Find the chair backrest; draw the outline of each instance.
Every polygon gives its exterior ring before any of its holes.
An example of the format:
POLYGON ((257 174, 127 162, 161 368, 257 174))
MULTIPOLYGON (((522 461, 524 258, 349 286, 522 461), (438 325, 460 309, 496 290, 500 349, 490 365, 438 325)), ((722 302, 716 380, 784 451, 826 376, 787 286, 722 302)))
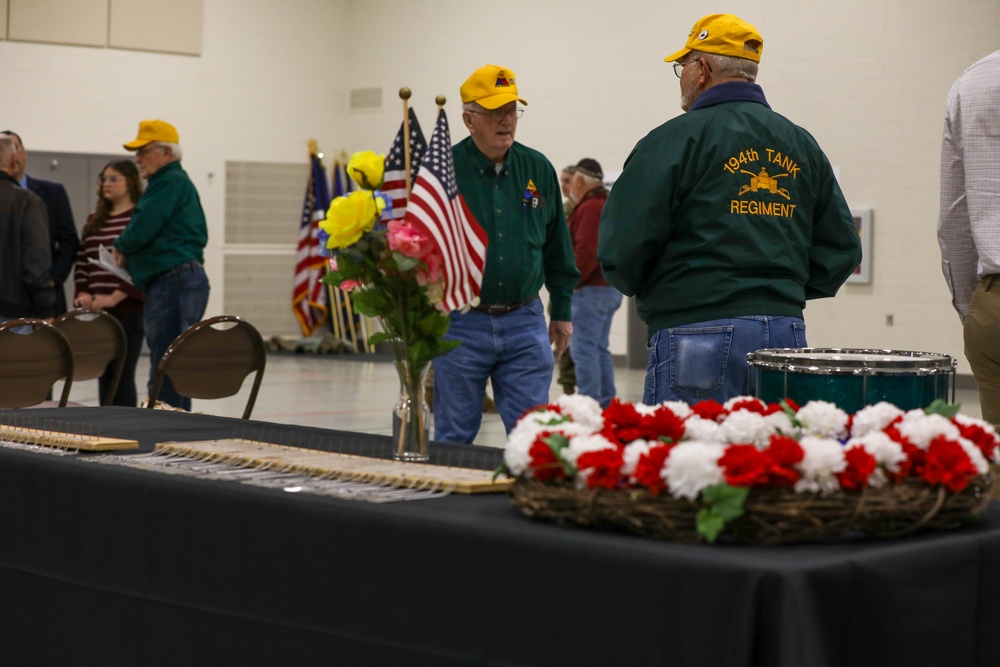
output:
POLYGON ((19 408, 33 406, 44 402, 55 383, 61 379, 65 380, 59 407, 66 407, 71 387, 74 368, 71 347, 64 335, 52 325, 40 319, 15 319, 0 324, 0 408, 19 408))
POLYGON ((115 362, 112 379, 103 403, 109 406, 114 399, 121 377, 126 358, 126 338, 123 328, 116 318, 104 312, 84 310, 74 310, 59 316, 54 322, 54 326, 66 336, 72 350, 74 363, 74 381, 78 382, 100 378, 108 367, 109 363, 115 362))
POLYGON ((177 393, 188 398, 212 399, 232 396, 239 392, 246 377, 251 373, 256 373, 243 418, 248 419, 252 411, 265 369, 266 353, 262 337, 253 326, 238 316, 223 315, 204 320, 193 325, 173 341, 159 363, 153 381, 147 407, 154 407, 160 391, 164 376, 169 377, 177 393))

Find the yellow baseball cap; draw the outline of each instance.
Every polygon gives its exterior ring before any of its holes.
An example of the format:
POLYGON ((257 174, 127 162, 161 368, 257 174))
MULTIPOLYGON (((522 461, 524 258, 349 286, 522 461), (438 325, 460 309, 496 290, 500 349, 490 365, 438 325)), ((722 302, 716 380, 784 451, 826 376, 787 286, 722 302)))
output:
POLYGON ((690 33, 684 48, 663 59, 667 62, 678 62, 693 50, 706 53, 744 58, 760 63, 763 44, 763 38, 754 26, 731 14, 715 14, 705 16, 696 22, 690 33))
POLYGON ((152 142, 179 143, 179 136, 175 127, 167 122, 160 120, 144 120, 139 123, 138 135, 136 139, 123 145, 126 150, 135 151, 152 142))
POLYGON ((460 90, 462 103, 475 102, 487 109, 496 109, 515 100, 527 106, 526 101, 518 97, 518 93, 514 73, 506 68, 489 64, 478 69, 465 81, 460 90))

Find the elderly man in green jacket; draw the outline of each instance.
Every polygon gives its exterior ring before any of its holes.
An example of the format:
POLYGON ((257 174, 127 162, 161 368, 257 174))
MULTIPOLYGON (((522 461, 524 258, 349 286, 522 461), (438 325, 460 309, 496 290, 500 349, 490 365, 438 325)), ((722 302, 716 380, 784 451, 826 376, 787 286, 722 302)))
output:
MULTIPOLYGON (((181 150, 177 129, 162 120, 147 120, 140 123, 137 139, 123 145, 127 150, 135 152, 135 160, 142 176, 148 180, 148 186, 138 203, 127 227, 113 244, 120 265, 128 267, 135 285, 146 293, 144 316, 145 333, 150 352, 150 383, 161 358, 176 337, 203 318, 209 298, 209 282, 203 267, 204 251, 208 239, 206 219, 196 188, 180 164, 181 150)), ((160 392, 160 399, 171 406, 191 410, 191 400, 176 393, 167 377, 160 392)))
POLYGON ((764 41, 755 27, 733 15, 707 15, 695 24, 683 49, 665 58, 679 78, 683 114, 652 130, 633 150, 604 207, 599 230, 598 257, 606 280, 625 294, 635 296, 638 314, 651 330, 644 402, 716 400, 722 402, 749 389, 747 353, 764 347, 806 347, 803 311, 807 299, 833 296, 861 261, 860 238, 829 161, 811 135, 772 110, 755 81, 764 41))

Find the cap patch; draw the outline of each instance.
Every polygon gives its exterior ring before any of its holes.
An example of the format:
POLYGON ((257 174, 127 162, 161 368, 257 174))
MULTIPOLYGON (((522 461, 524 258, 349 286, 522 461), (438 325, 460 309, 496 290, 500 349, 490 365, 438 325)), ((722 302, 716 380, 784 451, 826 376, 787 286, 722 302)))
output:
POLYGON ((704 29, 699 33, 697 38, 700 40, 705 40, 709 35, 708 29, 704 29))

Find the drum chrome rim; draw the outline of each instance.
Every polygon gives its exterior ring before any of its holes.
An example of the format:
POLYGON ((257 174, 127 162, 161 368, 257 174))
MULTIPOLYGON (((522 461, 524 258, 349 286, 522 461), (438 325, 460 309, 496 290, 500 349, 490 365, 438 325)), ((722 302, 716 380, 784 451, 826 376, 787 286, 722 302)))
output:
POLYGON ((957 360, 945 354, 924 352, 865 348, 765 348, 747 354, 748 365, 755 368, 797 373, 828 375, 891 375, 895 374, 914 375, 931 375, 956 372, 957 360), (833 355, 829 358, 810 358, 809 355, 833 355))

